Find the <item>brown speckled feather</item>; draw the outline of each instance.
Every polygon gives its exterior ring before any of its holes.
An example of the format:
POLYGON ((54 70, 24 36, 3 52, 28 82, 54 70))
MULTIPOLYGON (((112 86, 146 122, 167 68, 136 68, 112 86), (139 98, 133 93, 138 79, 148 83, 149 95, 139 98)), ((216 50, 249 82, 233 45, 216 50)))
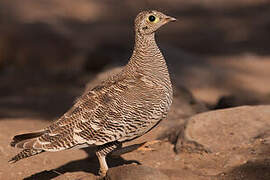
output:
MULTIPOLYGON (((41 149, 48 151, 56 151, 72 147, 79 144, 100 145, 117 140, 120 141, 124 141, 138 137, 148 130, 151 125, 156 123, 155 117, 161 117, 162 99, 159 98, 161 94, 166 94, 166 90, 161 86, 151 83, 141 74, 134 72, 132 76, 123 75, 127 72, 124 71, 117 77, 107 80, 80 98, 74 106, 65 114, 61 118, 46 129, 46 133, 36 140, 42 144, 41 149)), ((164 102, 164 108, 166 105, 171 102, 164 102)))
POLYGON ((172 90, 170 78, 165 60, 155 41, 154 32, 160 27, 170 21, 176 20, 157 11, 144 11, 139 14, 135 20, 135 43, 134 50, 129 62, 120 73, 110 77, 88 92, 83 94, 76 102, 72 108, 56 121, 46 128, 38 132, 18 135, 13 138, 11 145, 17 147, 25 149, 11 160, 14 161, 46 151, 57 151, 79 146, 88 146, 92 145, 100 147, 97 154, 104 171, 107 169, 105 158, 107 154, 117 147, 119 143, 131 140, 140 136, 146 133, 166 117, 172 102, 172 90), (155 20, 149 18, 154 15, 155 20))

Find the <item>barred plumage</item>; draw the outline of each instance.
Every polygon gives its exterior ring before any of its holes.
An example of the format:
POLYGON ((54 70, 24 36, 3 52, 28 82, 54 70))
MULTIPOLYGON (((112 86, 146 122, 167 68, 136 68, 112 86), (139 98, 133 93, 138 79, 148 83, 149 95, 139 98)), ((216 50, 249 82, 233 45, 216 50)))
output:
POLYGON ((46 128, 38 132, 19 135, 15 136, 11 145, 17 147, 25 149, 10 161, 15 161, 46 151, 57 151, 79 146, 97 146, 97 155, 100 162, 100 171, 103 176, 108 168, 106 162, 106 155, 115 149, 121 146, 123 142, 131 140, 144 134, 157 125, 162 119, 166 117, 172 102, 172 90, 170 78, 165 60, 156 43, 154 35, 156 30, 163 25, 175 19, 157 11, 143 11, 135 18, 135 43, 134 50, 129 62, 120 73, 110 77, 102 83, 80 97, 72 108, 68 111, 59 119, 46 128))

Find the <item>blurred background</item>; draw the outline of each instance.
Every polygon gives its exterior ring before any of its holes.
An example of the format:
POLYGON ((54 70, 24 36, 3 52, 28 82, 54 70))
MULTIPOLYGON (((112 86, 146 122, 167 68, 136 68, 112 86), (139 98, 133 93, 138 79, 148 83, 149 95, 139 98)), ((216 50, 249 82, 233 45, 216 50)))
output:
MULTIPOLYGON (((156 150, 143 153, 130 153, 108 163, 110 167, 126 164, 126 160, 135 160, 145 165, 163 170, 169 175, 179 179, 205 180, 207 175, 222 174, 216 179, 223 179, 224 172, 235 168, 231 179, 246 179, 250 180, 269 179, 269 144, 265 147, 261 138, 259 143, 253 139, 267 137, 270 143, 269 120, 267 106, 256 114, 248 109, 239 116, 232 110, 227 111, 232 113, 226 117, 217 118, 216 122, 206 124, 209 129, 205 134, 202 128, 194 129, 194 133, 203 132, 199 137, 211 141, 210 146, 216 137, 219 147, 225 147, 227 141, 234 146, 220 155, 214 154, 178 153, 184 149, 182 135, 187 118, 197 113, 217 109, 248 105, 270 104, 270 0, 128 0, 26 0, 0 0, 0 7, 0 162, 6 162, 20 150, 9 147, 9 143, 14 135, 43 128, 59 117, 70 108, 78 96, 108 76, 117 72, 126 64, 132 52, 134 41, 133 20, 141 10, 155 9, 177 18, 178 22, 170 23, 157 31, 156 40, 167 61, 174 89, 174 99, 168 118, 152 131, 133 143, 163 138, 169 139, 156 146, 156 150), (248 143, 256 142, 249 146, 237 146, 233 140, 245 136, 248 143), (251 158, 263 157, 262 161, 246 164, 251 158), (260 117, 264 117, 265 124, 260 126, 260 117), (223 126, 223 122, 231 122, 231 125, 223 126), (196 179, 195 175, 204 175, 196 179), (218 131, 211 134, 213 129, 218 131), (250 122, 242 124, 238 122, 250 122), (253 132, 257 133, 254 138, 253 132)), ((44 154, 15 164, 0 163, 0 179, 50 179, 57 176, 61 179, 76 179, 80 174, 97 176, 98 162, 93 153, 72 151, 44 154)), ((215 119, 220 111, 212 111, 209 119, 215 119)))
POLYGON ((89 81, 106 78, 98 73, 126 64, 131 54, 134 41, 133 20, 141 10, 156 9, 175 17, 179 20, 160 29, 157 33, 156 39, 166 58, 172 77, 176 96, 178 90, 183 87, 190 91, 197 100, 205 104, 210 109, 224 108, 247 104, 268 104, 270 100, 270 7, 269 1, 265 0, 165 0, 116 0, 112 1, 106 0, 45 0, 30 0, 22 2, 18 0, 1 0, 0 6, 0 118, 37 116, 50 120, 59 116, 71 106, 76 97, 80 95, 89 81))

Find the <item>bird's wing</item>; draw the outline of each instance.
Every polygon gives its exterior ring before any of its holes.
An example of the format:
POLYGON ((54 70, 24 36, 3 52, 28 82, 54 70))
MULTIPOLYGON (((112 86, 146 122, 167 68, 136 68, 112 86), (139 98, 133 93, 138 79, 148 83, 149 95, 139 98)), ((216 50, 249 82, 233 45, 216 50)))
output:
POLYGON ((48 151, 56 151, 73 147, 81 144, 96 145, 100 145, 117 140, 122 141, 129 140, 141 135, 151 127, 151 123, 153 123, 149 117, 157 115, 156 109, 160 108, 159 97, 163 90, 158 88, 154 88, 155 84, 147 81, 140 76, 133 78, 127 78, 103 83, 82 96, 77 101, 73 107, 58 120, 48 127, 43 135, 38 138, 34 147, 37 149, 42 149, 48 151))

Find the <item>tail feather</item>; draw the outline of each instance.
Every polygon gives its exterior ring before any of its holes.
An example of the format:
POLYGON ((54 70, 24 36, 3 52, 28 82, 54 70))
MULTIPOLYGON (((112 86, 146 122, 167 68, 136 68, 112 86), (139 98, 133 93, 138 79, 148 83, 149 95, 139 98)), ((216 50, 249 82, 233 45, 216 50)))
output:
POLYGON ((29 157, 44 152, 44 150, 40 149, 36 149, 35 150, 34 145, 38 137, 42 136, 46 131, 38 131, 40 132, 36 132, 30 133, 22 134, 14 136, 12 141, 10 144, 12 147, 23 148, 23 150, 15 156, 9 160, 10 163, 14 163, 21 159, 29 157))
MULTIPOLYGON (((21 142, 16 143, 15 147, 18 148, 26 149, 30 149, 34 148, 35 149, 40 149, 35 146, 37 144, 36 141, 37 143, 37 138, 33 138, 35 139, 30 139, 19 141, 21 142)), ((39 143, 38 144, 39 146, 39 143)))
POLYGON ((36 149, 25 149, 23 150, 15 156, 8 161, 9 162, 11 163, 15 163, 21 159, 29 157, 35 155, 39 154, 43 152, 44 152, 44 150, 36 149))
POLYGON ((27 142, 32 139, 35 138, 42 136, 46 131, 38 131, 40 132, 36 132, 30 133, 22 134, 14 136, 12 142, 9 144, 13 147, 16 147, 23 148, 23 144, 26 142, 27 142))

